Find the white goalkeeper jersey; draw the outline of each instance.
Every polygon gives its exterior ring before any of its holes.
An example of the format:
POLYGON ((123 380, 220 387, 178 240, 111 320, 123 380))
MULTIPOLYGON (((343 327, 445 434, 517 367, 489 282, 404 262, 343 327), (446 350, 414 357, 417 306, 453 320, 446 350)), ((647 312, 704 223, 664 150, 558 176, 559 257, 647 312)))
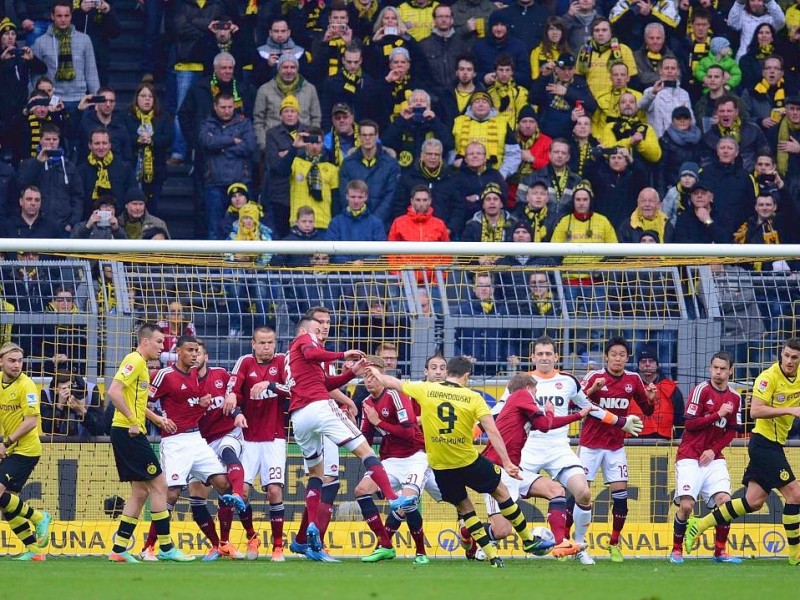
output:
MULTIPOLYGON (((544 376, 536 372, 529 373, 537 382, 535 398, 537 404, 543 412, 548 399, 554 407, 554 416, 559 417, 568 416, 571 403, 580 409, 592 404, 581 389, 580 382, 571 374, 554 370, 549 375, 544 376)), ((532 445, 543 446, 550 445, 557 441, 568 442, 569 424, 544 433, 534 430, 530 431, 526 446, 532 445)), ((492 412, 496 415, 501 410, 506 398, 511 394, 506 388, 501 399, 495 406, 492 412)))

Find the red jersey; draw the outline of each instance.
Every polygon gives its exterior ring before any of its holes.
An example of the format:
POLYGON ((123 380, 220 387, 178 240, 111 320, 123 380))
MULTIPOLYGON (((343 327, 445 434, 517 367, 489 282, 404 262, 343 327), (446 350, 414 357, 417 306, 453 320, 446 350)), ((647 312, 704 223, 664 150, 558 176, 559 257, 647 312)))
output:
POLYGON ((152 403, 159 399, 163 414, 175 423, 177 430, 173 435, 162 430, 161 435, 165 437, 185 433, 198 428, 198 424, 206 409, 200 406, 200 399, 202 395, 197 376, 197 371, 194 367, 187 373, 182 372, 175 367, 168 367, 158 371, 150 386, 149 399, 152 403))
MULTIPOLYGON (((512 463, 518 465, 521 459, 521 452, 528 438, 529 432, 533 429, 546 433, 552 428, 559 428, 581 419, 578 413, 556 418, 552 412, 543 413, 539 407, 533 394, 528 389, 522 389, 514 392, 504 401, 503 409, 495 416, 495 423, 506 446, 507 452, 512 463)), ((490 441, 483 452, 484 456, 495 464, 502 466, 502 461, 490 441)))
POLYGON ((200 432, 204 439, 209 443, 221 438, 229 433, 235 428, 233 416, 223 414, 222 407, 226 392, 226 387, 230 376, 225 369, 218 367, 208 367, 206 375, 198 379, 202 395, 210 394, 213 398, 199 422, 200 432))
POLYGON ((352 379, 355 375, 347 368, 340 376, 329 376, 321 363, 345 358, 343 352, 326 351, 313 336, 307 333, 294 339, 291 344, 286 362, 285 381, 290 393, 290 401, 289 412, 297 410, 317 401, 327 401, 331 397, 329 391, 340 387, 352 379))
POLYGON ((377 426, 372 425, 366 417, 363 418, 361 429, 371 446, 375 433, 381 433, 382 439, 379 454, 382 460, 390 458, 406 458, 426 449, 421 428, 416 420, 417 414, 413 400, 398 391, 386 389, 377 399, 370 395, 364 400, 364 404, 372 406, 378 413, 380 420, 377 426))
POLYGON ((267 390, 265 399, 250 399, 250 391, 256 383, 264 382, 283 383, 285 371, 285 354, 275 354, 271 360, 260 364, 252 354, 239 357, 231 374, 227 388, 227 393, 234 393, 248 423, 248 427, 244 431, 244 440, 254 442, 272 441, 276 439, 286 439, 285 414, 285 401, 287 393, 281 390, 271 391, 267 390))
POLYGON ((728 387, 724 392, 714 388, 708 380, 697 385, 692 391, 685 410, 685 431, 677 451, 676 460, 687 459, 699 459, 704 450, 714 450, 716 460, 724 458, 722 451, 734 438, 741 423, 741 396, 728 387), (718 411, 725 402, 733 405, 733 411, 725 417, 719 417, 718 411))
MULTIPOLYGON (((618 416, 628 417, 631 401, 635 401, 645 415, 651 415, 654 409, 653 405, 649 403, 644 385, 638 373, 631 372, 626 370, 619 376, 612 375, 605 369, 588 372, 581 384, 585 393, 597 378, 605 378, 605 383, 601 389, 588 397, 592 402, 618 416)), ((587 419, 583 425, 579 441, 580 446, 589 448, 615 450, 622 447, 625 436, 625 432, 617 426, 604 423, 598 419, 587 419)))

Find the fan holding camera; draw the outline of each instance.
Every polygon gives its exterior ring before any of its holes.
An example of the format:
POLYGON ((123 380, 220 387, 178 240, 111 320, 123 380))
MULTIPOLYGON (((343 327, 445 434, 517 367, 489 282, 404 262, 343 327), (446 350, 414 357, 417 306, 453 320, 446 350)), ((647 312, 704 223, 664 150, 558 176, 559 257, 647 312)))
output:
POLYGON ((647 120, 656 133, 657 137, 661 137, 671 125, 673 111, 678 107, 688 107, 693 124, 694 116, 691 110, 691 100, 687 91, 680 86, 681 73, 678 59, 674 57, 666 57, 661 62, 659 69, 659 78, 652 86, 647 88, 638 104, 639 110, 645 110, 647 114, 647 120))
POLYGON ((4 92, 0 97, 0 119, 7 121, 23 110, 27 101, 31 75, 45 73, 48 69, 43 62, 34 56, 32 50, 27 47, 21 48, 17 46, 17 32, 16 27, 10 19, 4 18, 0 23, 0 87, 4 92))
POLYGON ((95 204, 95 208, 89 216, 87 220, 76 225, 71 235, 72 238, 85 239, 127 239, 127 235, 125 231, 120 225, 116 216, 117 204, 115 199, 110 193, 99 197, 95 204))
POLYGON ((426 139, 438 139, 443 144, 445 155, 455 148, 452 134, 444 123, 431 108, 431 97, 425 90, 415 89, 411 93, 405 106, 400 110, 400 114, 395 117, 383 136, 382 140, 385 146, 391 148, 396 152, 399 165, 404 169, 413 168, 416 158, 421 156, 422 145, 426 139))

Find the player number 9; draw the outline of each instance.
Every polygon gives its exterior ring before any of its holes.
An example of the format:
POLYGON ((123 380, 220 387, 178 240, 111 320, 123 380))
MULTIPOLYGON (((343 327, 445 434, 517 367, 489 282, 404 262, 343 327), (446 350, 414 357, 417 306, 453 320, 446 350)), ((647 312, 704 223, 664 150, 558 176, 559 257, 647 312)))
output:
POLYGON ((454 430, 457 418, 453 405, 447 402, 438 405, 437 412, 438 418, 448 426, 439 429, 439 434, 445 435, 446 434, 450 434, 454 430))

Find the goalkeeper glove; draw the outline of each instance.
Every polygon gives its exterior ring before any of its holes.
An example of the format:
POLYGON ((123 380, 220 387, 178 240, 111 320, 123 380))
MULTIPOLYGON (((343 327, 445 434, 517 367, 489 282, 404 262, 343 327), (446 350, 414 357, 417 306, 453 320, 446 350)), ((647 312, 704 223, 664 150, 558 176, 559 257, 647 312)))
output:
POLYGON ((627 417, 619 417, 617 424, 625 432, 637 438, 643 429, 643 422, 637 415, 632 415, 627 417))

